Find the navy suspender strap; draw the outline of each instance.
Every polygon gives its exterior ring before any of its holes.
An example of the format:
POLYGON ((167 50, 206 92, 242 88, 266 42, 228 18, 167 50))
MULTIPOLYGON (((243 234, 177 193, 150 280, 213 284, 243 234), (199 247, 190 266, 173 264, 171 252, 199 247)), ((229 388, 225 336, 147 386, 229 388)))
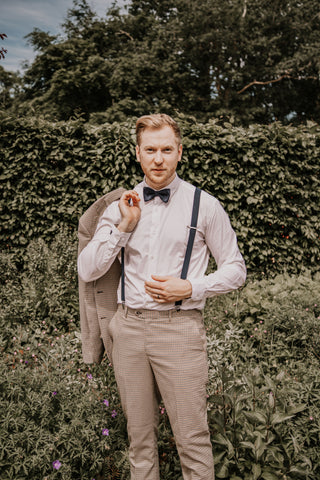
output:
POLYGON ((124 306, 125 300, 125 284, 124 265, 124 247, 122 247, 121 250, 121 301, 124 306))
MULTIPOLYGON (((196 231, 200 201, 201 189, 196 187, 194 195, 193 206, 190 229, 187 247, 183 265, 181 274, 180 279, 186 279, 188 271, 194 240, 196 231)), ((125 292, 124 269, 124 246, 121 249, 121 301, 123 305, 125 302, 125 292)), ((180 306, 182 302, 181 300, 174 303, 176 306, 180 306)))
MULTIPOLYGON (((187 247, 183 265, 181 274, 180 279, 186 279, 188 271, 191 255, 193 247, 196 230, 197 225, 199 208, 200 202, 201 189, 196 187, 194 195, 193 207, 191 221, 190 229, 187 247)), ((177 307, 181 305, 182 300, 175 302, 175 306, 177 307)))

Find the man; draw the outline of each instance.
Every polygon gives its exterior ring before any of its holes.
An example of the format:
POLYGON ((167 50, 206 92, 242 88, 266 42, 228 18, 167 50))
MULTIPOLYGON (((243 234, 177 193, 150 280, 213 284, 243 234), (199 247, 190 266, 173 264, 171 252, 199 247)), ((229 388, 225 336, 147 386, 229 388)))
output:
POLYGON ((79 275, 86 282, 96 280, 107 272, 124 246, 124 281, 118 288, 118 311, 109 324, 109 333, 113 340, 112 359, 123 408, 126 415, 130 449, 131 480, 159 480, 157 442, 157 431, 160 397, 164 402, 175 438, 185 480, 214 480, 213 458, 206 413, 206 385, 208 374, 205 333, 202 314, 206 298, 228 292, 241 286, 245 281, 246 269, 227 215, 217 200, 205 192, 201 193, 198 223, 187 278, 180 279, 189 234, 195 187, 177 177, 176 169, 182 155, 181 135, 178 124, 166 114, 142 116, 136 123, 137 142, 136 156, 145 176, 143 181, 132 190, 123 192, 119 202, 113 202, 102 215, 93 238, 80 254, 78 261, 79 275), (210 251, 216 261, 217 269, 213 274, 205 275, 210 251), (181 306, 176 308, 175 301, 182 301, 181 306))

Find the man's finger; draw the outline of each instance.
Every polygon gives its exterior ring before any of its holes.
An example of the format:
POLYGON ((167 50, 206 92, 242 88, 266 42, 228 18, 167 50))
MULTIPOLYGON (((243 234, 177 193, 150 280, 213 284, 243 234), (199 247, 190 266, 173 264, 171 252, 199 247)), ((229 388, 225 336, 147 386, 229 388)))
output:
POLYGON ((169 280, 172 277, 168 276, 165 276, 151 275, 152 278, 157 281, 162 282, 169 280))
POLYGON ((151 287, 145 286, 145 292, 151 295, 163 295, 165 293, 163 289, 160 288, 162 287, 157 286, 151 287))
POLYGON ((145 286, 151 289, 162 289, 163 287, 163 286, 162 282, 158 281, 159 282, 146 281, 145 284, 145 286))

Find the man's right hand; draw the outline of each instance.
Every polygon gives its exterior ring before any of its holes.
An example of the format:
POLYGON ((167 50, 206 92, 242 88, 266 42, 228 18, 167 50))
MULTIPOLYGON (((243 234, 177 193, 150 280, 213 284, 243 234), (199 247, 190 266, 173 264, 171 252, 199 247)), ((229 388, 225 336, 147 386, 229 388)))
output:
POLYGON ((140 218, 141 210, 139 205, 140 199, 138 193, 133 190, 125 191, 122 195, 119 202, 119 207, 121 214, 122 219, 120 223, 117 227, 119 231, 128 233, 133 231, 140 218))

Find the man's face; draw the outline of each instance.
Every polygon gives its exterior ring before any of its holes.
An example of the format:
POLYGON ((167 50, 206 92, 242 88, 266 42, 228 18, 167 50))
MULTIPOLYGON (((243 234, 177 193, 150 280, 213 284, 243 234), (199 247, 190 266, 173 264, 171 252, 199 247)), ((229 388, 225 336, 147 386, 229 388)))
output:
POLYGON ((169 125, 158 129, 152 128, 146 128, 141 135, 141 143, 136 148, 136 154, 138 162, 140 162, 148 184, 152 188, 158 190, 167 186, 174 178, 177 165, 181 158, 182 152, 182 144, 179 145, 173 130, 169 125))

